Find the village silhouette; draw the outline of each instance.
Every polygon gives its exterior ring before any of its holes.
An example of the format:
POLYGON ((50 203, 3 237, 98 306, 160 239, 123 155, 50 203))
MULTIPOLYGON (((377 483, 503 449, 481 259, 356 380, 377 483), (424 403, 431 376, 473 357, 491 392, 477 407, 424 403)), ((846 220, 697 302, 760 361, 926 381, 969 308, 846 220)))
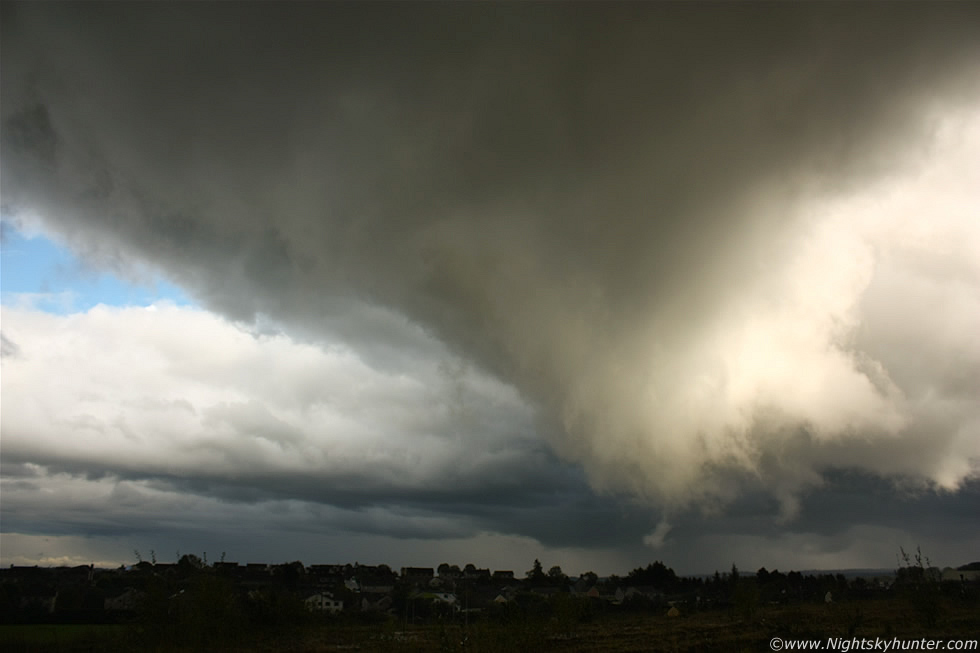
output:
MULTIPOLYGON (((96 650, 120 650, 133 645, 194 650, 257 645, 305 634, 307 645, 291 639, 290 650, 324 650, 308 643, 339 638, 365 650, 444 650, 447 641, 463 650, 503 650, 508 646, 577 650, 602 623, 604 637, 627 647, 609 650, 659 650, 652 644, 631 648, 615 632, 655 632, 664 627, 691 637, 715 623, 715 643, 723 649, 731 637, 758 637, 805 617, 811 621, 811 634, 854 634, 869 626, 895 636, 943 628, 945 633, 975 630, 980 602, 980 562, 942 569, 932 566, 920 551, 902 552, 897 569, 812 572, 732 569, 710 575, 681 577, 660 560, 618 576, 600 577, 591 571, 570 577, 557 565, 547 569, 538 559, 524 572, 443 563, 434 568, 352 564, 239 563, 186 554, 173 563, 149 559, 116 568, 15 566, 0 570, 0 641, 29 650, 76 650, 79 642, 96 650), (778 617, 765 629, 766 617, 778 617)), ((689 650, 713 650, 710 637, 689 650)))

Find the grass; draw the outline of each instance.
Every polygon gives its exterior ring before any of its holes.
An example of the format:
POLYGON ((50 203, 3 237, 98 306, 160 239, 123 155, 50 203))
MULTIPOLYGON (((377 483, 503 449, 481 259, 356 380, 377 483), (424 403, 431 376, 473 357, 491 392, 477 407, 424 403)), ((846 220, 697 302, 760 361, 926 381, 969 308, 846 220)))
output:
POLYGON ((129 627, 121 625, 87 624, 0 624, 0 647, 4 652, 29 651, 122 651, 129 638, 130 631, 129 627))
POLYGON ((784 606, 760 606, 749 618, 723 611, 712 611, 668 617, 664 614, 605 614, 588 623, 580 623, 569 629, 553 620, 512 624, 475 623, 466 628, 456 625, 397 626, 379 627, 353 626, 314 629, 302 637, 287 643, 270 641, 255 650, 339 651, 343 650, 412 652, 417 651, 466 651, 474 653, 521 650, 602 653, 621 653, 629 651, 663 651, 676 652, 769 650, 768 643, 774 637, 825 640, 829 637, 888 638, 910 639, 923 637, 976 639, 980 629, 980 618, 975 605, 943 605, 943 618, 935 628, 924 628, 914 616, 914 609, 901 599, 784 606))
MULTIPOLYGON (((771 637, 817 639, 832 637, 887 638, 976 638, 980 630, 980 617, 975 602, 960 603, 949 601, 942 605, 941 617, 935 626, 927 628, 915 617, 915 606, 896 598, 826 604, 761 605, 749 615, 731 611, 710 611, 667 617, 664 611, 644 614, 604 613, 587 622, 571 624, 554 618, 547 620, 525 619, 506 624, 478 621, 466 627, 458 624, 407 625, 394 619, 374 625, 360 624, 341 620, 309 625, 279 633, 258 633, 254 641, 237 641, 227 646, 210 646, 199 650, 261 651, 272 653, 290 651, 437 652, 464 651, 475 653, 524 650, 593 653, 621 653, 629 651, 661 651, 678 652, 767 650, 771 637)), ((25 626, 0 626, 0 651, 131 651, 133 640, 126 626, 29 625, 25 626)), ((173 649, 150 644, 150 650, 164 651, 173 649)))

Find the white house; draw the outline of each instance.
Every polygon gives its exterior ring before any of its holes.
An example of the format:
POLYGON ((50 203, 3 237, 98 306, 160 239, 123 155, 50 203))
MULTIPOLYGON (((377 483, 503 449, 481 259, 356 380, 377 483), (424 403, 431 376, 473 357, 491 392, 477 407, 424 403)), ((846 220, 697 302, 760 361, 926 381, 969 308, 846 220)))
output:
POLYGON ((962 581, 966 582, 973 581, 980 581, 980 570, 963 570, 947 567, 942 570, 942 575, 941 577, 943 581, 962 581))
POLYGON ((308 609, 315 612, 328 612, 332 614, 342 612, 344 603, 343 600, 334 599, 331 594, 324 592, 320 592, 305 599, 305 603, 308 609))
POLYGON ((437 600, 447 604, 455 606, 457 602, 457 598, 454 593, 442 592, 434 592, 425 596, 432 596, 437 600))

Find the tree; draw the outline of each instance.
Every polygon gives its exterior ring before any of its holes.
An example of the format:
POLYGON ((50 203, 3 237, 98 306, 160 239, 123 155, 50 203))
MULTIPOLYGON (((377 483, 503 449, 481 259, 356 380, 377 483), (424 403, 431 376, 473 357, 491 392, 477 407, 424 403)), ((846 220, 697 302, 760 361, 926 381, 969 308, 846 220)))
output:
POLYGON ((754 579, 748 578, 740 582, 737 576, 734 576, 734 589, 732 599, 735 614, 745 620, 750 620, 754 618, 760 599, 759 589, 754 579))
POLYGON ((567 585, 568 579, 566 575, 562 571, 561 566, 555 565, 549 569, 547 576, 550 583, 559 586, 567 585))
POLYGON ((526 578, 533 584, 540 584, 546 579, 541 562, 535 558, 532 569, 526 572, 526 578))
POLYGON ((186 554, 181 556, 177 564, 179 570, 184 574, 190 573, 194 571, 202 569, 204 565, 203 561, 197 556, 193 554, 186 554))
POLYGON ((637 568, 631 571, 627 577, 627 581, 634 585, 651 585, 665 591, 671 591, 678 586, 679 581, 674 571, 659 560, 643 568, 637 568))
POLYGON ((273 569, 273 574, 283 582, 288 585, 297 585, 301 579, 305 574, 305 567, 301 561, 295 561, 276 565, 273 569))

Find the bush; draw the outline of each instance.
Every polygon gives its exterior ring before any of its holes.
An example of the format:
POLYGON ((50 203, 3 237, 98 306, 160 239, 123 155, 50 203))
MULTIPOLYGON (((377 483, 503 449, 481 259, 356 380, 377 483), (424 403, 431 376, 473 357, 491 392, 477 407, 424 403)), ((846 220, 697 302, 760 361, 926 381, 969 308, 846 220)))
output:
POLYGON ((942 595, 940 578, 933 572, 929 559, 922 554, 921 550, 918 546, 915 552, 911 554, 900 548, 899 568, 896 573, 896 586, 901 596, 903 596, 922 626, 933 628, 937 626, 942 612, 942 595))
POLYGON ((164 646, 219 647, 239 641, 243 636, 247 623, 241 600, 230 582, 205 571, 200 571, 188 580, 185 587, 179 588, 157 577, 150 580, 147 584, 145 597, 138 611, 137 623, 145 645, 164 646))
POLYGON ((760 594, 758 587, 754 579, 739 579, 735 588, 733 596, 733 613, 739 618, 747 621, 753 619, 759 606, 760 594))

